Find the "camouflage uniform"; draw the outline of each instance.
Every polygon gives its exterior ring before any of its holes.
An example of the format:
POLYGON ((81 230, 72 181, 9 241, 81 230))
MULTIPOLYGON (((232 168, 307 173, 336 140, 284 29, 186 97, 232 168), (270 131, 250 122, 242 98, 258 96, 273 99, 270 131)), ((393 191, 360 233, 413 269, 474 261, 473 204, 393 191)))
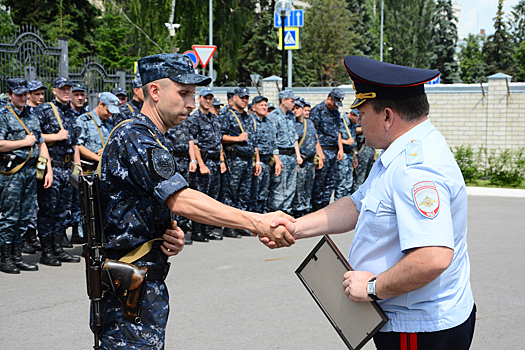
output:
POLYGON ((325 161, 322 169, 316 169, 316 173, 314 183, 312 195, 312 205, 314 209, 326 206, 330 201, 333 190, 334 191, 337 173, 338 134, 339 136, 341 122, 340 113, 338 109, 330 111, 327 107, 324 101, 311 109, 309 120, 312 120, 318 133, 319 141, 325 156, 325 161))
POLYGON ((346 140, 350 138, 354 139, 354 145, 350 146, 343 144, 344 156, 342 160, 337 163, 338 170, 335 189, 334 200, 337 200, 341 198, 352 194, 353 176, 353 170, 354 152, 356 144, 356 128, 355 124, 351 124, 350 121, 346 115, 346 113, 342 113, 340 117, 345 119, 341 124, 340 130, 342 139, 346 140), (347 123, 351 135, 348 134, 344 121, 347 123))
POLYGON ((221 117, 221 131, 223 135, 238 136, 242 133, 240 126, 235 117, 237 116, 242 125, 244 132, 248 133, 248 140, 244 142, 225 144, 224 148, 225 154, 228 160, 228 176, 229 182, 225 187, 224 203, 230 206, 243 210, 248 210, 250 203, 250 199, 251 181, 253 169, 253 164, 252 157, 255 150, 256 140, 255 136, 254 121, 244 110, 241 114, 232 108, 229 108, 221 117))
MULTIPOLYGON (((365 181, 374 163, 375 149, 365 145, 365 137, 361 134, 356 136, 356 144, 358 162, 358 166, 353 170, 354 179, 352 189, 352 193, 358 190, 358 189, 365 181)), ((362 126, 357 124, 353 124, 355 128, 362 126)))
POLYGON ((297 177, 297 182, 296 191, 292 206, 294 212, 298 212, 302 215, 311 209, 311 198, 315 174, 315 166, 313 162, 313 159, 316 154, 317 136, 317 132, 314 125, 311 120, 304 118, 302 122, 296 120, 296 131, 298 135, 299 142, 303 138, 304 132, 304 123, 307 123, 306 132, 306 136, 300 148, 300 153, 303 158, 303 162, 299 167, 299 171, 297 177))
POLYGON ((115 126, 124 120, 129 119, 135 118, 139 115, 142 108, 143 103, 140 102, 134 99, 127 102, 119 107, 120 113, 115 114, 109 119, 112 119, 115 126))
POLYGON ((69 104, 64 105, 56 100, 51 101, 53 102, 40 104, 35 110, 40 120, 40 124, 43 134, 57 134, 60 130, 60 126, 50 105, 52 103, 56 106, 64 128, 69 134, 68 139, 62 141, 58 141, 51 145, 48 144, 49 154, 52 159, 53 173, 53 182, 51 187, 45 190, 43 186, 38 186, 38 202, 39 206, 38 225, 38 231, 40 239, 44 238, 61 237, 66 226, 66 217, 71 206, 72 194, 72 187, 70 183, 71 168, 74 152, 74 146, 78 144, 78 138, 80 131, 77 126, 69 104))
POLYGON ((271 120, 266 117, 262 119, 252 113, 252 117, 256 122, 256 147, 258 148, 259 152, 262 170, 259 176, 253 176, 252 179, 251 195, 252 201, 250 210, 255 212, 262 213, 266 212, 266 203, 269 195, 270 177, 270 169, 269 160, 274 155, 279 153, 275 141, 277 132, 271 120))
MULTIPOLYGON (((41 134, 39 119, 26 108, 22 112, 10 103, 6 105, 11 107, 24 123, 28 129, 36 138, 31 157, 20 170, 11 175, 0 175, 0 247, 5 243, 21 243, 33 213, 37 192, 36 169, 36 164, 39 154, 39 145, 45 141, 41 134)), ((12 141, 25 139, 27 135, 26 131, 13 114, 5 105, 0 110, 0 140, 7 140, 12 141)), ((23 147, 9 152, 15 155, 23 162, 29 156, 31 147, 23 147)), ((0 160, 0 170, 6 171, 6 162, 0 160)))
POLYGON ((279 176, 275 176, 275 166, 270 169, 270 191, 267 203, 268 211, 273 211, 280 210, 291 213, 292 209, 292 202, 295 195, 297 176, 297 159, 294 150, 292 154, 282 154, 283 151, 292 152, 294 148, 295 142, 298 138, 295 126, 295 116, 291 113, 285 114, 281 108, 277 108, 266 117, 274 124, 276 131, 276 145, 279 151, 279 158, 283 165, 282 171, 279 176))
POLYGON ((89 150, 96 153, 104 147, 98 130, 99 128, 105 143, 115 125, 113 123, 111 117, 103 122, 93 109, 90 113, 94 118, 95 120, 87 113, 83 114, 76 118, 77 127, 80 129, 80 134, 78 138, 78 145, 86 147, 89 150))

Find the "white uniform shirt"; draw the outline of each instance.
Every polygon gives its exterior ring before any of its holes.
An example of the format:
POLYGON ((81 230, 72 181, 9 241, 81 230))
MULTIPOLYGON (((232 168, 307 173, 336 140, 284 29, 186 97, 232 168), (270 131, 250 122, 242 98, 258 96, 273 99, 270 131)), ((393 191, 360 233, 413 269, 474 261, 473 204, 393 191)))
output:
POLYGON ((454 250, 454 257, 448 269, 428 285, 412 292, 378 302, 391 320, 380 331, 409 332, 432 332, 451 328, 460 325, 470 316, 474 304, 470 283, 470 265, 467 250, 467 195, 463 177, 443 136, 427 119, 398 138, 384 151, 374 165, 367 180, 351 197, 360 213, 348 260, 354 270, 369 271, 378 275, 396 264, 403 256, 404 252, 412 248, 431 246, 444 246, 454 250))

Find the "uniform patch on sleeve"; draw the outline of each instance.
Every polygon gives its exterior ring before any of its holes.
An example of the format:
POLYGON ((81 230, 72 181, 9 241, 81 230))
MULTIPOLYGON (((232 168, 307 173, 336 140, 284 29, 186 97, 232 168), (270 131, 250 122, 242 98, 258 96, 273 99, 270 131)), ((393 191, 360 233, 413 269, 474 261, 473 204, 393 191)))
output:
POLYGON ((413 186, 413 196, 415 204, 418 210, 422 215, 431 219, 438 215, 440 206, 439 194, 434 182, 430 181, 425 181, 417 183, 413 186))
POLYGON ((165 179, 169 179, 175 174, 176 168, 175 162, 171 154, 167 151, 163 149, 158 148, 154 148, 151 152, 152 164, 155 171, 161 178, 165 179))

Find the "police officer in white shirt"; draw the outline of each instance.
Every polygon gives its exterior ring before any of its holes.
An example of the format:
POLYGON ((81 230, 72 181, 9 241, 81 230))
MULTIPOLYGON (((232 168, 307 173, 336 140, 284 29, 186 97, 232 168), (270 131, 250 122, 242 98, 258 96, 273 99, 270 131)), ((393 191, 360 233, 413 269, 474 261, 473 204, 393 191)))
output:
MULTIPOLYGON (((359 108, 358 123, 362 125, 367 146, 384 150, 375 163, 367 180, 351 197, 346 197, 319 211, 298 219, 295 223, 279 218, 275 220, 275 225, 282 224, 298 239, 355 230, 348 260, 354 270, 343 275, 343 288, 350 299, 357 302, 377 301, 390 319, 373 338, 377 349, 469 349, 473 336, 476 313, 470 282, 470 266, 467 248, 467 195, 463 177, 443 136, 428 120, 429 106, 423 84, 438 76, 440 72, 393 65, 362 57, 348 56, 343 62, 354 83, 356 99, 350 108, 359 108)), ((260 239, 271 248, 277 247, 266 238, 260 239)))

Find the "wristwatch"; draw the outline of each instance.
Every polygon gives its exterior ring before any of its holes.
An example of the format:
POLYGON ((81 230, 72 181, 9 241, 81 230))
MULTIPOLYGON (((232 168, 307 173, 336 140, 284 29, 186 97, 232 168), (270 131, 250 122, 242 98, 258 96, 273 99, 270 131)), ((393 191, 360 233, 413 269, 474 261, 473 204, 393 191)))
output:
POLYGON ((373 277, 373 278, 369 280, 367 286, 367 290, 368 296, 374 300, 375 301, 382 300, 376 296, 376 277, 373 277))
POLYGON ((192 160, 190 161, 196 164, 198 164, 198 161, 196 160, 192 160))

